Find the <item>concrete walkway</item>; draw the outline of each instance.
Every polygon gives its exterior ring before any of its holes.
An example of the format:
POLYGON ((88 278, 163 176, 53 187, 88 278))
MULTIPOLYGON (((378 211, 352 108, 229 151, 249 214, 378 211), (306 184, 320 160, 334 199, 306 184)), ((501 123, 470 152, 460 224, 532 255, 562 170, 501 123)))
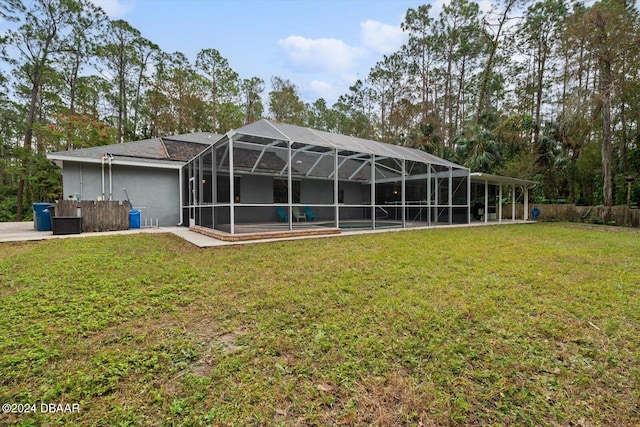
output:
POLYGON ((498 225, 534 223, 531 221, 516 221, 506 220, 502 222, 491 222, 487 224, 483 222, 475 222, 471 224, 453 225, 443 225, 402 229, 391 229, 344 231, 340 234, 316 236, 308 236, 285 238, 264 239, 234 242, 226 242, 191 231, 187 228, 178 226, 172 227, 155 227, 105 232, 90 232, 68 235, 55 235, 50 231, 36 231, 32 222, 18 222, 0 223, 0 242, 10 242, 33 241, 61 238, 80 238, 96 236, 122 235, 144 233, 172 233, 196 246, 201 248, 227 246, 257 243, 277 242, 287 240, 295 240, 315 238, 328 238, 364 234, 391 232, 400 232, 414 230, 466 227, 473 226, 498 225))

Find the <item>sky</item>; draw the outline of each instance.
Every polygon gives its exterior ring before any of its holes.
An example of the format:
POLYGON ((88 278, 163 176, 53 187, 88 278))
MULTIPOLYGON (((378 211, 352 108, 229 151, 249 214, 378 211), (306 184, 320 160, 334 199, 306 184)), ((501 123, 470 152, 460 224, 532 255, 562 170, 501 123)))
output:
MULTIPOLYGON (((142 36, 157 44, 165 53, 182 52, 194 63, 199 50, 212 48, 219 51, 241 78, 261 77, 266 83, 265 95, 269 90, 271 76, 278 76, 289 80, 296 85, 303 100, 310 103, 322 97, 330 107, 358 79, 365 79, 371 68, 387 54, 397 51, 406 40, 406 35, 399 29, 407 10, 429 2, 412 0, 95 0, 91 1, 103 8, 111 19, 123 19, 141 32, 142 36)), ((432 5, 435 15, 441 10, 443 0, 434 0, 432 5)))

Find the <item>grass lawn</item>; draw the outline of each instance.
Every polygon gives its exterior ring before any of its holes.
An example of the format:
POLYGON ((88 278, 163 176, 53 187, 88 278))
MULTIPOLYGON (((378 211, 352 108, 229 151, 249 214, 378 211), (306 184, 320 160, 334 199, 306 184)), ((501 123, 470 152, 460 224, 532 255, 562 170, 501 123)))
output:
POLYGON ((0 403, 36 404, 36 413, 0 413, 0 425, 373 425, 595 425, 640 425, 640 233, 634 230, 545 223, 537 224, 399 232, 205 249, 198 249, 171 235, 132 235, 0 244, 0 403), (42 413, 41 404, 79 404, 80 412, 42 413))

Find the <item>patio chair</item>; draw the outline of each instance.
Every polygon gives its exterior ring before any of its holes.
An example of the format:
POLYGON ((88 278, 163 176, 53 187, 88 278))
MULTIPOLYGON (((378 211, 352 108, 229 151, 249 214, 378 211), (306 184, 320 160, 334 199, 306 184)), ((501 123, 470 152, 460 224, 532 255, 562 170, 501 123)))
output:
POLYGON ((289 216, 287 215, 282 207, 278 206, 276 209, 279 217, 281 221, 285 222, 289 222, 289 216))
POLYGON ((302 219, 306 221, 307 219, 306 215, 303 213, 301 213, 299 207, 293 207, 292 210, 293 215, 297 222, 298 220, 298 222, 302 219))
POLYGON ((304 209, 306 217, 307 220, 312 221, 315 219, 317 219, 320 217, 315 213, 314 213, 310 207, 305 207, 304 209))

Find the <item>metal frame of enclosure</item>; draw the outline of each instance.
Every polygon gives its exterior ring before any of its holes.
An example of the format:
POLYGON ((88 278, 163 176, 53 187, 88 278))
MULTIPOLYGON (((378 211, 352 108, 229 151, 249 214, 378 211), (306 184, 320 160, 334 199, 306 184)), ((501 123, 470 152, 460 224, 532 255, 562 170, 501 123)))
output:
POLYGON ((264 119, 230 132, 185 165, 181 171, 183 224, 200 226, 232 234, 250 233, 269 230, 290 230, 316 227, 379 229, 470 223, 471 182, 469 169, 415 149, 269 121, 264 119))

